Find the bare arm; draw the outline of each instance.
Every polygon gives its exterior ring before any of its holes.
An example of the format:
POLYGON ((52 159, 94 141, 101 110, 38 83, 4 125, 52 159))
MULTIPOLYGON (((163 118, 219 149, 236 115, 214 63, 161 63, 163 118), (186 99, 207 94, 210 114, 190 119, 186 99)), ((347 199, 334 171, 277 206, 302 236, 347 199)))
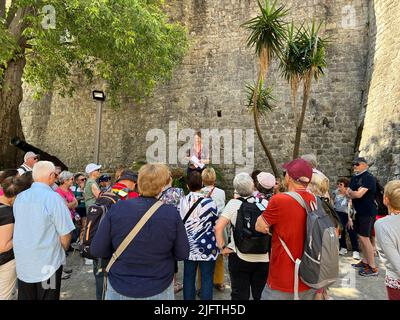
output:
POLYGON ((74 198, 74 201, 67 203, 68 208, 70 209, 74 209, 78 206, 78 202, 76 198, 74 198))
POLYGON ((227 227, 230 222, 227 218, 221 216, 217 221, 215 229, 215 234, 218 248, 222 249, 225 244, 223 233, 225 228, 227 227))
POLYGON ((98 198, 101 192, 99 188, 98 188, 96 184, 93 184, 91 187, 92 192, 95 198, 98 198))
POLYGON ((0 253, 3 253, 8 251, 12 249, 13 247, 13 234, 14 224, 8 224, 6 225, 0 226, 0 253))
POLYGON ((257 220, 255 227, 256 231, 266 234, 270 233, 269 227, 270 229, 270 227, 266 220, 264 219, 263 215, 260 215, 257 220))
POLYGON ((348 197, 351 199, 358 199, 363 197, 369 189, 361 187, 356 191, 354 191, 349 188, 347 192, 348 197))
POLYGON ((64 249, 64 250, 68 250, 70 244, 71 238, 71 234, 69 233, 63 236, 60 236, 60 240, 61 244, 64 249))

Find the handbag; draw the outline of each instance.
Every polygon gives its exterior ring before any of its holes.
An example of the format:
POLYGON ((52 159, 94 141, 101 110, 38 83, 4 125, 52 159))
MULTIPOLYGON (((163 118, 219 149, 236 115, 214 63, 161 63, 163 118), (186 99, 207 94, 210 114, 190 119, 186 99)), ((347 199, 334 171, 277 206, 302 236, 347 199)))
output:
POLYGON ((117 249, 113 254, 104 272, 104 276, 103 295, 103 301, 105 297, 105 293, 107 289, 107 280, 108 274, 111 268, 118 258, 125 250, 147 222, 159 208, 163 203, 158 201, 152 205, 149 209, 142 217, 132 230, 126 237, 122 242, 117 249))

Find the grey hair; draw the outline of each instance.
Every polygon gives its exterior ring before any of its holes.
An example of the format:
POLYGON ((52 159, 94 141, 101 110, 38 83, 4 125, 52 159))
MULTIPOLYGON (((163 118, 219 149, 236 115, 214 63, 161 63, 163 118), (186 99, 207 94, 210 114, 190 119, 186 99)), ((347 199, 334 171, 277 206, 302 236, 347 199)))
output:
POLYGON ((304 154, 306 155, 302 155, 301 158, 306 161, 314 168, 316 168, 318 165, 317 158, 315 154, 304 154))
POLYGON ((239 195, 243 197, 247 197, 252 195, 254 188, 254 182, 251 176, 247 173, 240 173, 234 177, 233 184, 234 188, 239 195))
POLYGON ((62 171, 60 174, 58 179, 60 183, 61 184, 65 183, 65 182, 74 177, 73 173, 72 173, 68 171, 62 171))
POLYGON ((55 167, 53 163, 49 161, 39 161, 33 166, 32 175, 34 181, 36 181, 40 179, 49 177, 54 171, 55 173, 55 167))

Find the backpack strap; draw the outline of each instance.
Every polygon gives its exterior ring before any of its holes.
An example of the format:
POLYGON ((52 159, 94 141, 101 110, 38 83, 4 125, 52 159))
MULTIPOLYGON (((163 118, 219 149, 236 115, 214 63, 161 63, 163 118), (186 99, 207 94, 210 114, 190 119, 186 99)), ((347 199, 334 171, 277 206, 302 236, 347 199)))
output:
MULTIPOLYGON (((294 300, 300 300, 299 295, 299 268, 302 260, 298 259, 294 260, 294 258, 285 242, 284 242, 280 236, 278 236, 279 239, 284 249, 293 263, 295 264, 294 275, 294 300)), ((304 199, 296 192, 287 192, 284 194, 286 194, 296 200, 308 213, 309 209, 304 199)))
POLYGON ((206 198, 210 198, 215 189, 215 185, 209 192, 206 196, 206 198))
POLYGON ((310 211, 310 208, 312 211, 316 210, 317 206, 317 198, 315 195, 315 202, 311 201, 310 203, 310 207, 306 204, 305 200, 301 197, 299 193, 295 192, 285 192, 285 194, 291 197, 299 203, 306 211, 306 212, 310 211))
POLYGON ((192 213, 195 209, 200 203, 204 198, 200 197, 192 206, 189 210, 187 214, 186 215, 183 220, 183 223, 184 225, 192 213))

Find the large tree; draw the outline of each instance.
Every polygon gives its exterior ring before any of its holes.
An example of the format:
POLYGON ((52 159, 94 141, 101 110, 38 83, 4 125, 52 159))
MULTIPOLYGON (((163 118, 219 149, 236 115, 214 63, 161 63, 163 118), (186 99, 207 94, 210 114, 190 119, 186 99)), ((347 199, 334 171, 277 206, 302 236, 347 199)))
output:
POLYGON ((0 0, 0 167, 16 166, 17 150, 9 144, 11 137, 18 136, 23 137, 18 107, 23 97, 22 83, 25 81, 36 89, 38 96, 49 91, 55 91, 63 95, 72 95, 74 91, 81 83, 82 79, 89 83, 96 79, 105 79, 108 94, 113 104, 117 104, 122 96, 135 97, 138 101, 151 93, 157 83, 170 77, 173 69, 182 60, 187 48, 187 32, 182 26, 169 20, 165 12, 163 0, 42 0, 0 0))
POLYGON ((281 56, 286 38, 286 23, 283 19, 288 15, 288 11, 284 5, 278 6, 277 1, 265 0, 264 6, 259 0, 258 3, 260 14, 254 18, 244 23, 243 26, 250 30, 250 34, 247 41, 247 46, 251 48, 255 47, 255 52, 259 60, 259 69, 255 87, 259 90, 253 90, 253 116, 257 135, 264 151, 268 159, 275 176, 279 176, 280 174, 274 158, 271 151, 264 140, 259 123, 260 117, 259 111, 263 108, 257 105, 260 100, 258 95, 262 92, 262 84, 264 84, 272 59, 277 56, 281 56))

